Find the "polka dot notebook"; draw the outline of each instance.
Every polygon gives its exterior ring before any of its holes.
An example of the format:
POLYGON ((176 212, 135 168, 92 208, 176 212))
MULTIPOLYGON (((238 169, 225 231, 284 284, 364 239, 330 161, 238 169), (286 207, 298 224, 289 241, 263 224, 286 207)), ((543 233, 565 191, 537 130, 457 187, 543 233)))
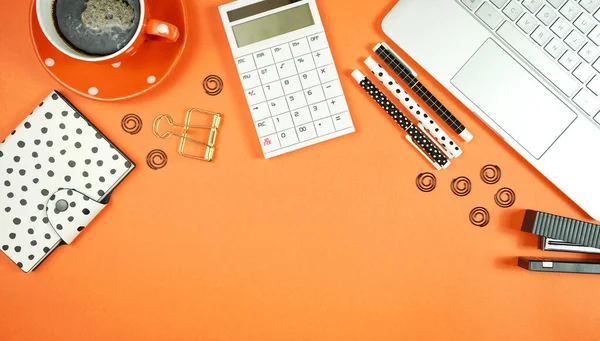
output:
POLYGON ((0 145, 0 249, 24 272, 33 271, 58 245, 71 243, 106 205, 112 191, 135 167, 134 163, 109 140, 57 91, 53 91, 0 145))

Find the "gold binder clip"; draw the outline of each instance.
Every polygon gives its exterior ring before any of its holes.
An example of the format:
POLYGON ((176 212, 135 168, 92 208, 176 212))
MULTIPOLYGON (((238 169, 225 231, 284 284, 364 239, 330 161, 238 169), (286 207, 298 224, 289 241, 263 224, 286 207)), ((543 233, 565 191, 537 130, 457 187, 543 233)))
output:
POLYGON ((221 114, 195 108, 188 110, 183 124, 176 123, 171 116, 167 114, 160 115, 153 121, 153 132, 158 138, 166 139, 172 136, 177 136, 181 138, 179 149, 179 154, 185 157, 209 162, 213 160, 215 150, 214 146, 216 141, 217 130, 219 127, 221 119, 221 114), (204 157, 194 155, 186 154, 185 149, 186 143, 187 141, 205 146, 206 149, 204 157), (212 116, 212 126, 195 125, 191 125, 192 117, 194 113, 212 116), (189 129, 210 129, 208 140, 205 142, 188 137, 189 129), (166 120, 166 123, 172 127, 164 133, 160 133, 160 125, 163 120, 166 120), (182 127, 182 133, 177 133, 172 131, 173 127, 182 127))

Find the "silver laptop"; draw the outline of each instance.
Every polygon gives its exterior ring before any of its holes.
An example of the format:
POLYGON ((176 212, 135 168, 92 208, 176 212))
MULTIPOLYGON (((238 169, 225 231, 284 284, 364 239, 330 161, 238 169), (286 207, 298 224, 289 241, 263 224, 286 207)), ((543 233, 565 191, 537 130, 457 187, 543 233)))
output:
POLYGON ((600 48, 600 0, 401 0, 383 20, 383 31, 397 44, 544 175, 592 217, 600 221, 600 48))

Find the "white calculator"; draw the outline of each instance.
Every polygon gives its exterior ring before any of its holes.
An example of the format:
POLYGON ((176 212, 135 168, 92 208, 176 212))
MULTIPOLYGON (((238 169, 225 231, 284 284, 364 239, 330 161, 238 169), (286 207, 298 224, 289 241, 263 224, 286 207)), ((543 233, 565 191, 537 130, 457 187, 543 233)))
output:
POLYGON ((265 158, 269 158, 337 137, 354 132, 354 127, 343 92, 315 0, 239 0, 219 7, 221 15, 249 107, 265 158))

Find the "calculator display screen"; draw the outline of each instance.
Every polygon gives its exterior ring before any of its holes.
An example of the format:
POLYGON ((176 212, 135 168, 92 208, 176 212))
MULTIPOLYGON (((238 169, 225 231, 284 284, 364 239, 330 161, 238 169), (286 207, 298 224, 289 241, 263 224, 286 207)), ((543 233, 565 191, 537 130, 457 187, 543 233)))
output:
POLYGON ((232 27, 236 42, 238 47, 242 47, 271 38, 287 33, 301 29, 315 24, 309 4, 305 4, 247 22, 232 27))

